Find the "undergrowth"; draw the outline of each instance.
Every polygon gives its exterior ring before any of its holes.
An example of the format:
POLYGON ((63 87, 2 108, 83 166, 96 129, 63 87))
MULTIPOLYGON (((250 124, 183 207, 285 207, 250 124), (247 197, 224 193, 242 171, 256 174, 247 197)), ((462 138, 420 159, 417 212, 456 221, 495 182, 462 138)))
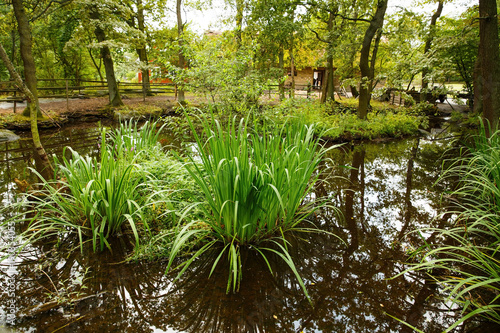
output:
POLYGON ((344 141, 356 139, 358 140, 382 138, 398 138, 415 135, 419 133, 419 128, 427 126, 427 117, 411 109, 405 108, 383 107, 375 108, 368 113, 367 120, 361 120, 357 116, 355 107, 348 104, 339 103, 335 102, 330 104, 320 104, 317 100, 297 99, 291 99, 283 102, 279 105, 265 109, 260 116, 263 119, 272 119, 273 121, 284 122, 291 118, 295 118, 307 124, 316 124, 316 134, 320 134, 329 139, 335 141, 344 141))

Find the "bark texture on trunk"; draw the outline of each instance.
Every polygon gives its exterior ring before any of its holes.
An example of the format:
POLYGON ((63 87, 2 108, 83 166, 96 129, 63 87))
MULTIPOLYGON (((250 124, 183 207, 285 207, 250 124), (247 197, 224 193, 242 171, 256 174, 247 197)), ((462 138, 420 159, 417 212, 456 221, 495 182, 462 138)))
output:
MULTIPOLYGON (((183 30, 184 26, 182 22, 181 9, 182 4, 182 0, 176 0, 176 13, 177 17, 178 37, 178 43, 179 47, 178 58, 178 66, 180 71, 184 70, 185 64, 185 58, 183 52, 183 47, 184 43, 183 36, 183 30)), ((184 90, 180 86, 177 97, 178 102, 184 102, 185 98, 184 90)))
MULTIPOLYGON (((328 46, 327 55, 327 60, 325 76, 323 84, 324 84, 323 91, 321 98, 321 103, 325 103, 327 101, 334 101, 334 76, 333 55, 331 51, 333 47, 333 37, 330 37, 328 41, 327 48, 328 46)), ((333 22, 335 17, 333 13, 330 13, 328 22, 327 27, 330 32, 333 30, 333 22)))
MULTIPOLYGON (((149 68, 147 67, 149 63, 148 60, 146 45, 146 42, 143 42, 136 50, 140 61, 143 65, 141 69, 142 77, 142 83, 143 89, 147 95, 152 95, 151 91, 150 82, 149 68)), ((136 0, 137 12, 137 20, 138 30, 145 34, 146 32, 145 25, 144 8, 142 0, 136 0)))
MULTIPOLYGON (((53 169, 47 154, 42 144, 39 136, 37 120, 36 108, 31 108, 30 121, 33 144, 34 144, 35 152, 42 164, 43 168, 41 171, 42 176, 47 179, 53 176, 53 169)), ((0 43, 0 57, 6 66, 8 70, 10 75, 14 80, 17 86, 27 97, 31 101, 37 100, 33 94, 16 71, 5 50, 0 43)))
MULTIPOLYGON (((148 53, 146 47, 146 40, 137 46, 135 50, 140 61, 142 65, 141 67, 142 81, 142 90, 146 95, 151 96, 151 88, 148 65, 149 65, 148 57, 148 53)), ((135 4, 137 9, 135 17, 137 20, 137 25, 136 27, 134 18, 127 21, 130 26, 137 29, 144 34, 146 34, 146 26, 144 16, 144 5, 141 0, 136 0, 135 4)))
POLYGON ((144 91, 148 96, 152 95, 151 90, 150 78, 149 69, 147 66, 148 65, 148 61, 147 52, 145 48, 139 48, 141 49, 136 49, 136 51, 138 55, 140 62, 144 65, 141 67, 142 79, 142 88, 144 91))
MULTIPOLYGON (((100 53, 105 69, 107 85, 108 85, 109 99, 109 105, 115 107, 124 105, 122 101, 119 93, 118 86, 115 74, 113 61, 109 47, 103 44, 100 49, 100 53)), ((94 33, 99 43, 103 43, 107 40, 105 32, 99 23, 101 19, 99 11, 95 6, 90 8, 90 18, 95 21, 96 25, 95 26, 94 33)))
POLYGON ((484 119, 488 121, 493 131, 497 128, 499 120, 500 110, 500 58, 498 28, 497 5, 495 0, 479 0, 480 32, 480 38, 478 62, 476 67, 475 76, 474 110, 482 114, 484 119))
MULTIPOLYGON (((424 48, 424 55, 428 54, 431 48, 433 40, 434 40, 435 36, 435 30, 437 22, 442 13, 444 1, 439 1, 437 10, 436 11, 433 15, 429 26, 429 32, 424 48)), ((429 73, 429 69, 425 66, 422 70, 422 89, 427 89, 428 87, 428 82, 429 84, 427 77, 429 73)))
MULTIPOLYGON (((373 78, 374 69, 371 68, 370 63, 370 52, 373 39, 379 30, 382 29, 386 10, 387 8, 387 0, 379 0, 375 14, 373 18, 370 22, 370 24, 364 35, 360 57, 360 68, 362 81, 360 86, 358 110, 357 114, 359 119, 366 119, 368 109, 370 104, 371 96, 371 89, 373 78)), ((376 48, 371 62, 373 65, 376 56, 376 48)))
POLYGON ((29 100, 29 104, 22 113, 25 116, 29 117, 33 108, 37 115, 41 117, 42 116, 39 108, 38 99, 37 83, 35 62, 32 53, 32 40, 31 31, 28 18, 25 11, 24 5, 22 0, 12 0, 12 3, 17 23, 17 27, 20 39, 20 54, 23 62, 24 74, 26 85, 32 94, 32 99, 29 100))
POLYGON ((235 17, 236 31, 235 35, 238 49, 241 47, 242 41, 242 32, 243 16, 244 4, 244 0, 236 0, 236 15, 235 17))
MULTIPOLYGON (((284 76, 286 74, 284 70, 284 53, 282 49, 280 48, 278 56, 278 66, 281 70, 284 76)), ((285 96, 285 92, 284 81, 282 80, 280 80, 279 85, 279 98, 280 100, 284 100, 285 96)))
POLYGON ((290 59, 291 77, 291 84, 290 97, 293 98, 295 97, 295 66, 293 52, 293 46, 290 50, 290 59))

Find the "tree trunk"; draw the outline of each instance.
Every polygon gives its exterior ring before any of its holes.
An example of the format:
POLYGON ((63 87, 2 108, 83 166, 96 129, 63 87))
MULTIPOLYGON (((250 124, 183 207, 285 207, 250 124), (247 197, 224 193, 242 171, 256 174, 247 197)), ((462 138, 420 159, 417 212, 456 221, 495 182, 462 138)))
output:
POLYGON ((327 60, 325 76, 323 84, 322 91, 321 103, 324 103, 328 101, 333 101, 335 100, 334 93, 334 75, 333 56, 329 53, 327 57, 327 60))
MULTIPOLYGON (((16 36, 14 28, 11 32, 11 40, 12 44, 11 51, 11 60, 12 64, 14 64, 16 56, 16 36)), ((10 80, 14 80, 13 76, 12 78, 11 76, 10 80)))
POLYGON ((18 31, 20 38, 20 52, 23 63, 24 70, 24 74, 26 85, 34 97, 29 101, 28 105, 23 112, 23 116, 30 116, 33 107, 38 117, 42 117, 39 107, 37 86, 36 69, 32 51, 32 37, 29 23, 22 0, 13 0, 12 3, 17 23, 18 31))
POLYGON ((489 122, 492 132, 496 130, 498 124, 500 112, 500 58, 498 28, 497 5, 495 0, 479 0, 479 6, 480 36, 479 53, 477 67, 477 71, 475 71, 475 77, 474 110, 483 115, 483 119, 489 122))
MULTIPOLYGON (((287 74, 285 73, 284 72, 284 53, 281 47, 278 56, 278 67, 281 69, 282 73, 287 74)), ((285 96, 284 81, 281 79, 280 78, 279 85, 279 97, 280 101, 283 100, 284 100, 285 96)))
MULTIPOLYGON (((431 48, 433 40, 435 36, 436 24, 439 17, 441 16, 443 8, 443 0, 442 0, 438 2, 438 7, 436 11, 433 15, 429 26, 429 34, 428 34, 424 49, 424 56, 428 54, 431 48)), ((429 69, 425 66, 422 70, 422 90, 427 89, 428 87, 428 81, 427 76, 429 72, 429 69)))
MULTIPOLYGON (((375 14, 368 28, 365 33, 362 45, 360 60, 361 82, 360 86, 358 110, 357 114, 359 119, 366 119, 368 109, 370 104, 371 96, 371 86, 373 78, 373 71, 370 66, 370 60, 369 58, 372 41, 376 33, 382 28, 387 7, 387 0, 379 0, 375 14)), ((373 64, 376 54, 373 54, 371 63, 373 64)))
POLYGON ((291 77, 291 83, 290 98, 295 98, 295 67, 293 49, 293 37, 292 40, 292 45, 290 49, 290 59, 291 77))
POLYGON ((335 18, 334 13, 330 12, 328 21, 327 25, 327 29, 330 33, 329 35, 333 37, 328 37, 327 44, 327 52, 326 69, 325 76, 322 83, 323 85, 322 89, 322 93, 320 102, 323 103, 330 100, 333 101, 334 99, 334 82, 333 77, 334 73, 333 60, 333 55, 331 51, 333 47, 334 43, 332 30, 333 30, 333 23, 335 18))
MULTIPOLYGON (((149 65, 147 54, 146 46, 146 42, 143 42, 136 50, 137 54, 142 65, 141 67, 143 91, 145 91, 148 96, 152 95, 151 91, 150 82, 150 78, 148 65, 149 65)), ((144 8, 142 0, 137 0, 136 4, 137 8, 137 14, 138 30, 145 34, 145 27, 144 8)))
POLYGON ((236 26, 236 30, 235 34, 237 46, 238 50, 241 46, 242 42, 242 32, 243 16, 244 4, 244 0, 236 0, 236 15, 235 20, 236 26))
MULTIPOLYGON (((36 107, 35 108, 31 108, 30 119, 31 130, 33 143, 34 144, 35 152, 42 164, 43 168, 41 171, 42 176, 46 179, 49 179, 53 174, 53 169, 47 154, 42 144, 39 136, 37 120, 36 107)), ((0 57, 6 66, 8 70, 10 75, 14 80, 17 86, 26 96, 32 105, 38 104, 37 100, 33 94, 27 86, 23 82, 20 76, 15 70, 13 65, 4 49, 0 43, 0 57)))
MULTIPOLYGON (((119 93, 117 81, 115 75, 113 60, 111 54, 109 47, 105 45, 101 45, 100 52, 103 62, 105 69, 107 85, 108 85, 109 99, 109 105, 115 107, 124 105, 122 101, 119 93)), ((106 36, 104 30, 97 23, 94 32, 99 43, 102 43, 106 41, 106 36)), ((101 19, 100 15, 96 6, 90 7, 90 18, 97 22, 99 22, 101 19)))
POLYGON ((148 60, 146 48, 137 48, 136 51, 139 57, 140 63, 141 61, 142 84, 142 88, 145 93, 149 96, 153 95, 151 91, 150 77, 148 65, 148 60))
POLYGON ((101 61, 99 61, 99 66, 96 62, 94 57, 92 53, 92 49, 90 48, 88 48, 88 51, 93 64, 96 69, 97 72, 99 76, 101 82, 105 81, 104 80, 104 79, 101 72, 101 61))
MULTIPOLYGON (((183 36, 183 30, 184 26, 182 22, 181 12, 182 0, 176 0, 177 28, 178 26, 178 43, 179 47, 178 58, 178 63, 179 71, 183 71, 185 66, 185 58, 183 52, 183 43, 184 45, 183 36)), ((183 87, 180 87, 178 91, 177 100, 179 102, 184 102, 185 98, 183 87)))
POLYGON ((372 84, 370 86, 370 93, 372 92, 378 82, 373 82, 373 80, 375 76, 375 70, 377 55, 382 35, 382 29, 379 29, 376 35, 373 49, 370 64, 370 80, 372 84))

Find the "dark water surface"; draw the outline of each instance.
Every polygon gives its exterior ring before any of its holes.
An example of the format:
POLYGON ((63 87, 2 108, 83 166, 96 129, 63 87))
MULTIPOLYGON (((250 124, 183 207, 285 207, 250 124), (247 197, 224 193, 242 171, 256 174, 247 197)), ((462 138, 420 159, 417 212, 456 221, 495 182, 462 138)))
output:
MULTIPOLYGON (((271 260, 273 275, 262 260, 250 251, 243 256, 244 270, 239 294, 226 294, 227 269, 219 266, 208 279, 213 258, 208 256, 196 261, 180 279, 174 282, 174 274, 165 275, 166 262, 122 263, 130 249, 129 241, 122 238, 112 245, 113 252, 96 253, 75 251, 59 259, 53 259, 50 247, 39 244, 28 249, 17 261, 19 265, 14 272, 8 273, 4 261, 0 281, 0 326, 5 325, 9 309, 14 308, 17 314, 12 329, 29 332, 358 332, 412 332, 409 328, 388 315, 404 320, 427 332, 440 332, 453 321, 454 312, 433 296, 439 292, 432 283, 413 273, 390 279, 405 269, 403 264, 411 248, 421 245, 421 237, 432 240, 433 234, 406 234, 416 228, 445 223, 446 219, 435 219, 440 213, 440 195, 447 189, 440 186, 433 187, 441 167, 440 158, 445 147, 443 142, 420 139, 408 139, 403 141, 345 147, 332 151, 323 166, 328 172, 311 197, 329 195, 332 206, 341 209, 343 218, 339 219, 333 208, 324 208, 315 218, 321 229, 339 235, 346 243, 329 234, 301 234, 290 237, 291 253, 310 294, 310 301, 305 297, 292 272, 279 260, 271 260), (15 290, 11 293, 7 287, 10 278, 15 279, 15 290), (42 263, 32 260, 46 258, 42 263)), ((24 170, 35 163, 31 156, 29 138, 4 146, 0 156, 2 163, 0 182, 3 205, 15 199, 16 187, 13 178, 33 180, 24 170)), ((44 137, 45 145, 51 153, 61 154, 61 145, 70 145, 80 152, 96 153, 99 132, 96 126, 67 128, 44 137)))

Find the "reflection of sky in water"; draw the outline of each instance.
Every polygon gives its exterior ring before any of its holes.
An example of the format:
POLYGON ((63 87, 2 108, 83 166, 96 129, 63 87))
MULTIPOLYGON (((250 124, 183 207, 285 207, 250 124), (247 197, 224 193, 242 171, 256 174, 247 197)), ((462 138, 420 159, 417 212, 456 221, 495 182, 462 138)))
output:
MULTIPOLYGON (((405 259, 403 251, 391 245, 404 226, 406 175, 413 140, 379 145, 367 145, 364 160, 364 202, 362 202, 358 183, 353 204, 353 223, 341 226, 338 233, 346 242, 348 248, 332 236, 325 234, 305 234, 300 236, 300 241, 290 243, 299 272, 307 286, 315 307, 310 307, 293 275, 280 261, 271 261, 275 278, 270 276, 265 263, 260 259, 247 259, 240 293, 226 295, 227 271, 222 267, 215 270, 211 279, 207 279, 211 266, 205 267, 203 260, 198 260, 179 281, 173 283, 174 275, 164 276, 166 262, 118 264, 123 258, 117 254, 93 253, 65 257, 44 269, 54 277, 67 281, 81 277, 88 269, 84 280, 89 288, 86 293, 95 297, 75 305, 74 310, 64 309, 65 315, 86 316, 70 327, 76 331, 88 331, 105 328, 123 331, 129 329, 148 332, 200 332, 209 330, 220 332, 300 332, 400 332, 401 324, 385 316, 385 311, 404 319, 419 289, 420 284, 410 293, 414 278, 408 277, 392 280, 386 280, 404 269, 400 262, 405 259)), ((432 172, 417 158, 414 165, 413 188, 411 192, 412 226, 427 225, 436 214, 436 196, 428 189, 434 180, 432 172)), ((345 154, 337 153, 330 168, 334 176, 341 176, 325 191, 345 206, 346 190, 351 170, 334 166, 352 164, 352 151, 345 154)), ((46 301, 43 295, 34 292, 37 288, 29 279, 40 280, 32 275, 32 267, 22 266, 18 271, 26 278, 19 282, 18 295, 28 295, 17 300, 18 308, 24 308, 46 301)), ((68 322, 57 310, 29 318, 17 326, 22 331, 32 331, 37 320, 54 329, 68 322)), ((15 189, 12 182, 4 178, 3 186, 8 190, 3 193, 2 202, 11 199, 15 189)), ((424 322, 440 322, 442 316, 425 310, 420 319, 424 322)), ((337 221, 324 221, 320 219, 322 228, 336 234, 337 221)), ((43 251, 30 247, 26 257, 31 259, 44 255, 43 251)), ((321 193, 315 192, 308 196, 308 200, 313 200, 321 193)), ((195 144, 187 144, 186 149, 194 152, 195 144)), ((0 315, 3 308, 3 295, 0 299, 0 315)))

